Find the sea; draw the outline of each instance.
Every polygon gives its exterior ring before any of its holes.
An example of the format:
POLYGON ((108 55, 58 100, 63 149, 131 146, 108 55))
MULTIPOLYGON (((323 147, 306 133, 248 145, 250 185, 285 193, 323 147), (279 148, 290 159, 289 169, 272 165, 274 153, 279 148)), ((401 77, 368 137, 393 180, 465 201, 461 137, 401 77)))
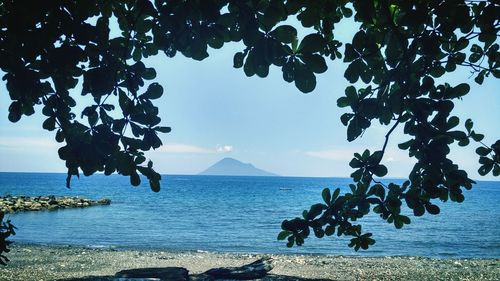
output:
POLYGON ((98 174, 89 177, 73 178, 70 190, 65 187, 66 174, 50 173, 0 173, 0 196, 11 195, 42 196, 48 195, 69 196, 80 196, 92 199, 109 198, 113 202, 108 206, 10 214, 6 216, 17 228, 17 234, 10 239, 18 244, 65 245, 126 249, 178 250, 259 253, 310 254, 356 256, 418 256, 444 258, 500 258, 500 182, 490 181, 480 181, 469 191, 464 191, 466 200, 462 203, 448 202, 437 202, 441 209, 441 214, 414 217, 407 208, 402 212, 410 215, 411 223, 398 230, 373 213, 360 220, 364 232, 371 232, 377 243, 366 250, 355 251, 348 247, 349 238, 333 236, 320 239, 310 236, 301 247, 287 248, 284 241, 276 240, 282 221, 299 216, 313 204, 322 202, 321 194, 322 188, 348 190, 349 178, 263 177, 225 176, 163 175, 161 192, 153 193, 146 182, 137 187, 132 187, 127 177, 117 175, 107 176, 98 174))

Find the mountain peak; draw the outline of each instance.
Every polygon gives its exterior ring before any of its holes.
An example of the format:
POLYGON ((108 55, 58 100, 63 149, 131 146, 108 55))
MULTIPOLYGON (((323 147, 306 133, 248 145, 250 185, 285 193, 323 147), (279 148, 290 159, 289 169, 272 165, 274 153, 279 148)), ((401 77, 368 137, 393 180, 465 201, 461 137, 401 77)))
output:
POLYGON ((219 175, 242 176, 275 176, 277 175, 257 168, 252 165, 253 164, 248 163, 244 163, 236 159, 229 157, 227 157, 220 160, 216 163, 211 166, 204 171, 199 174, 202 175, 219 175))
POLYGON ((221 162, 235 162, 244 163, 242 162, 230 157, 226 157, 218 161, 218 163, 221 162))

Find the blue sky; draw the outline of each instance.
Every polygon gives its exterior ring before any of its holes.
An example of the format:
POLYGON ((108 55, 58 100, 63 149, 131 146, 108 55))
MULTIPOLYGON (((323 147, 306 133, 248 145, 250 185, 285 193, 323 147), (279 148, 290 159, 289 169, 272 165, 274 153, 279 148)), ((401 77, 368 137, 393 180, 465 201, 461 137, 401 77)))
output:
MULTIPOLYGON (((352 171, 348 165, 353 153, 369 148, 373 151, 381 148, 387 128, 374 125, 359 139, 351 143, 346 141, 346 129, 338 119, 345 110, 337 108, 336 101, 343 93, 348 83, 342 76, 346 66, 340 61, 330 62, 328 72, 319 75, 316 89, 310 94, 301 94, 294 85, 283 81, 280 68, 272 68, 267 78, 246 77, 242 70, 232 68, 233 54, 243 48, 241 44, 228 44, 220 50, 212 50, 209 57, 200 63, 179 55, 172 59, 160 55, 146 62, 156 68, 158 75, 156 81, 164 85, 165 95, 157 101, 163 125, 172 127, 172 132, 161 136, 164 146, 147 154, 155 163, 156 168, 160 173, 179 174, 195 174, 224 157, 232 157, 245 162, 249 162, 262 169, 285 176, 348 176, 352 171)), ((9 100, 4 81, 0 81, 0 171, 65 172, 64 163, 58 159, 57 150, 60 145, 55 142, 53 134, 42 129, 43 118, 40 106, 34 116, 24 117, 17 123, 10 123, 7 119, 9 100)), ((474 119, 476 131, 486 134, 485 143, 490 144, 500 138, 498 123, 500 119, 500 110, 499 81, 493 78, 487 79, 482 86, 477 86, 466 69, 447 76, 447 81, 453 85, 468 81, 472 87, 471 94, 456 103, 457 114, 464 122, 466 116, 474 119)), ((401 134, 402 127, 390 140, 384 162, 388 167, 390 177, 405 177, 411 169, 413 161, 407 157, 407 152, 398 149, 397 144, 410 138, 401 134)), ((476 144, 465 149, 454 146, 450 157, 464 168, 472 178, 479 178, 477 158, 474 152, 476 144)), ((356 31, 347 24, 339 29, 339 38, 347 38, 356 31)), ((79 95, 80 89, 76 89, 75 98, 79 95)))

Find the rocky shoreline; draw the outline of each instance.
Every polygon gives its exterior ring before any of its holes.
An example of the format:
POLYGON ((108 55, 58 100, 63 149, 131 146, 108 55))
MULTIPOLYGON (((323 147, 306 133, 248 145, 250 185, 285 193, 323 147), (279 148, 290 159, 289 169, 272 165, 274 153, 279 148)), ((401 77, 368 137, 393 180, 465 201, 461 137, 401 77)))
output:
POLYGON ((12 196, 9 195, 0 197, 0 212, 7 213, 11 213, 27 211, 33 211, 52 210, 70 208, 82 208, 94 206, 109 205, 111 204, 111 200, 106 198, 95 200, 79 197, 75 197, 53 196, 55 195, 31 197, 27 196, 12 196))

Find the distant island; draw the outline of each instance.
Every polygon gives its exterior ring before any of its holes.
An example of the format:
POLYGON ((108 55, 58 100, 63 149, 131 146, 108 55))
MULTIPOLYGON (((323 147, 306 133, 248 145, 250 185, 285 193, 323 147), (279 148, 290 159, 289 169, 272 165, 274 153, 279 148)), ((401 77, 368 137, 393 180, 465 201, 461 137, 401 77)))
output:
POLYGON ((252 164, 248 163, 244 163, 233 158, 223 158, 223 159, 214 164, 199 174, 200 175, 218 175, 241 176, 276 176, 278 175, 256 168, 252 164))

